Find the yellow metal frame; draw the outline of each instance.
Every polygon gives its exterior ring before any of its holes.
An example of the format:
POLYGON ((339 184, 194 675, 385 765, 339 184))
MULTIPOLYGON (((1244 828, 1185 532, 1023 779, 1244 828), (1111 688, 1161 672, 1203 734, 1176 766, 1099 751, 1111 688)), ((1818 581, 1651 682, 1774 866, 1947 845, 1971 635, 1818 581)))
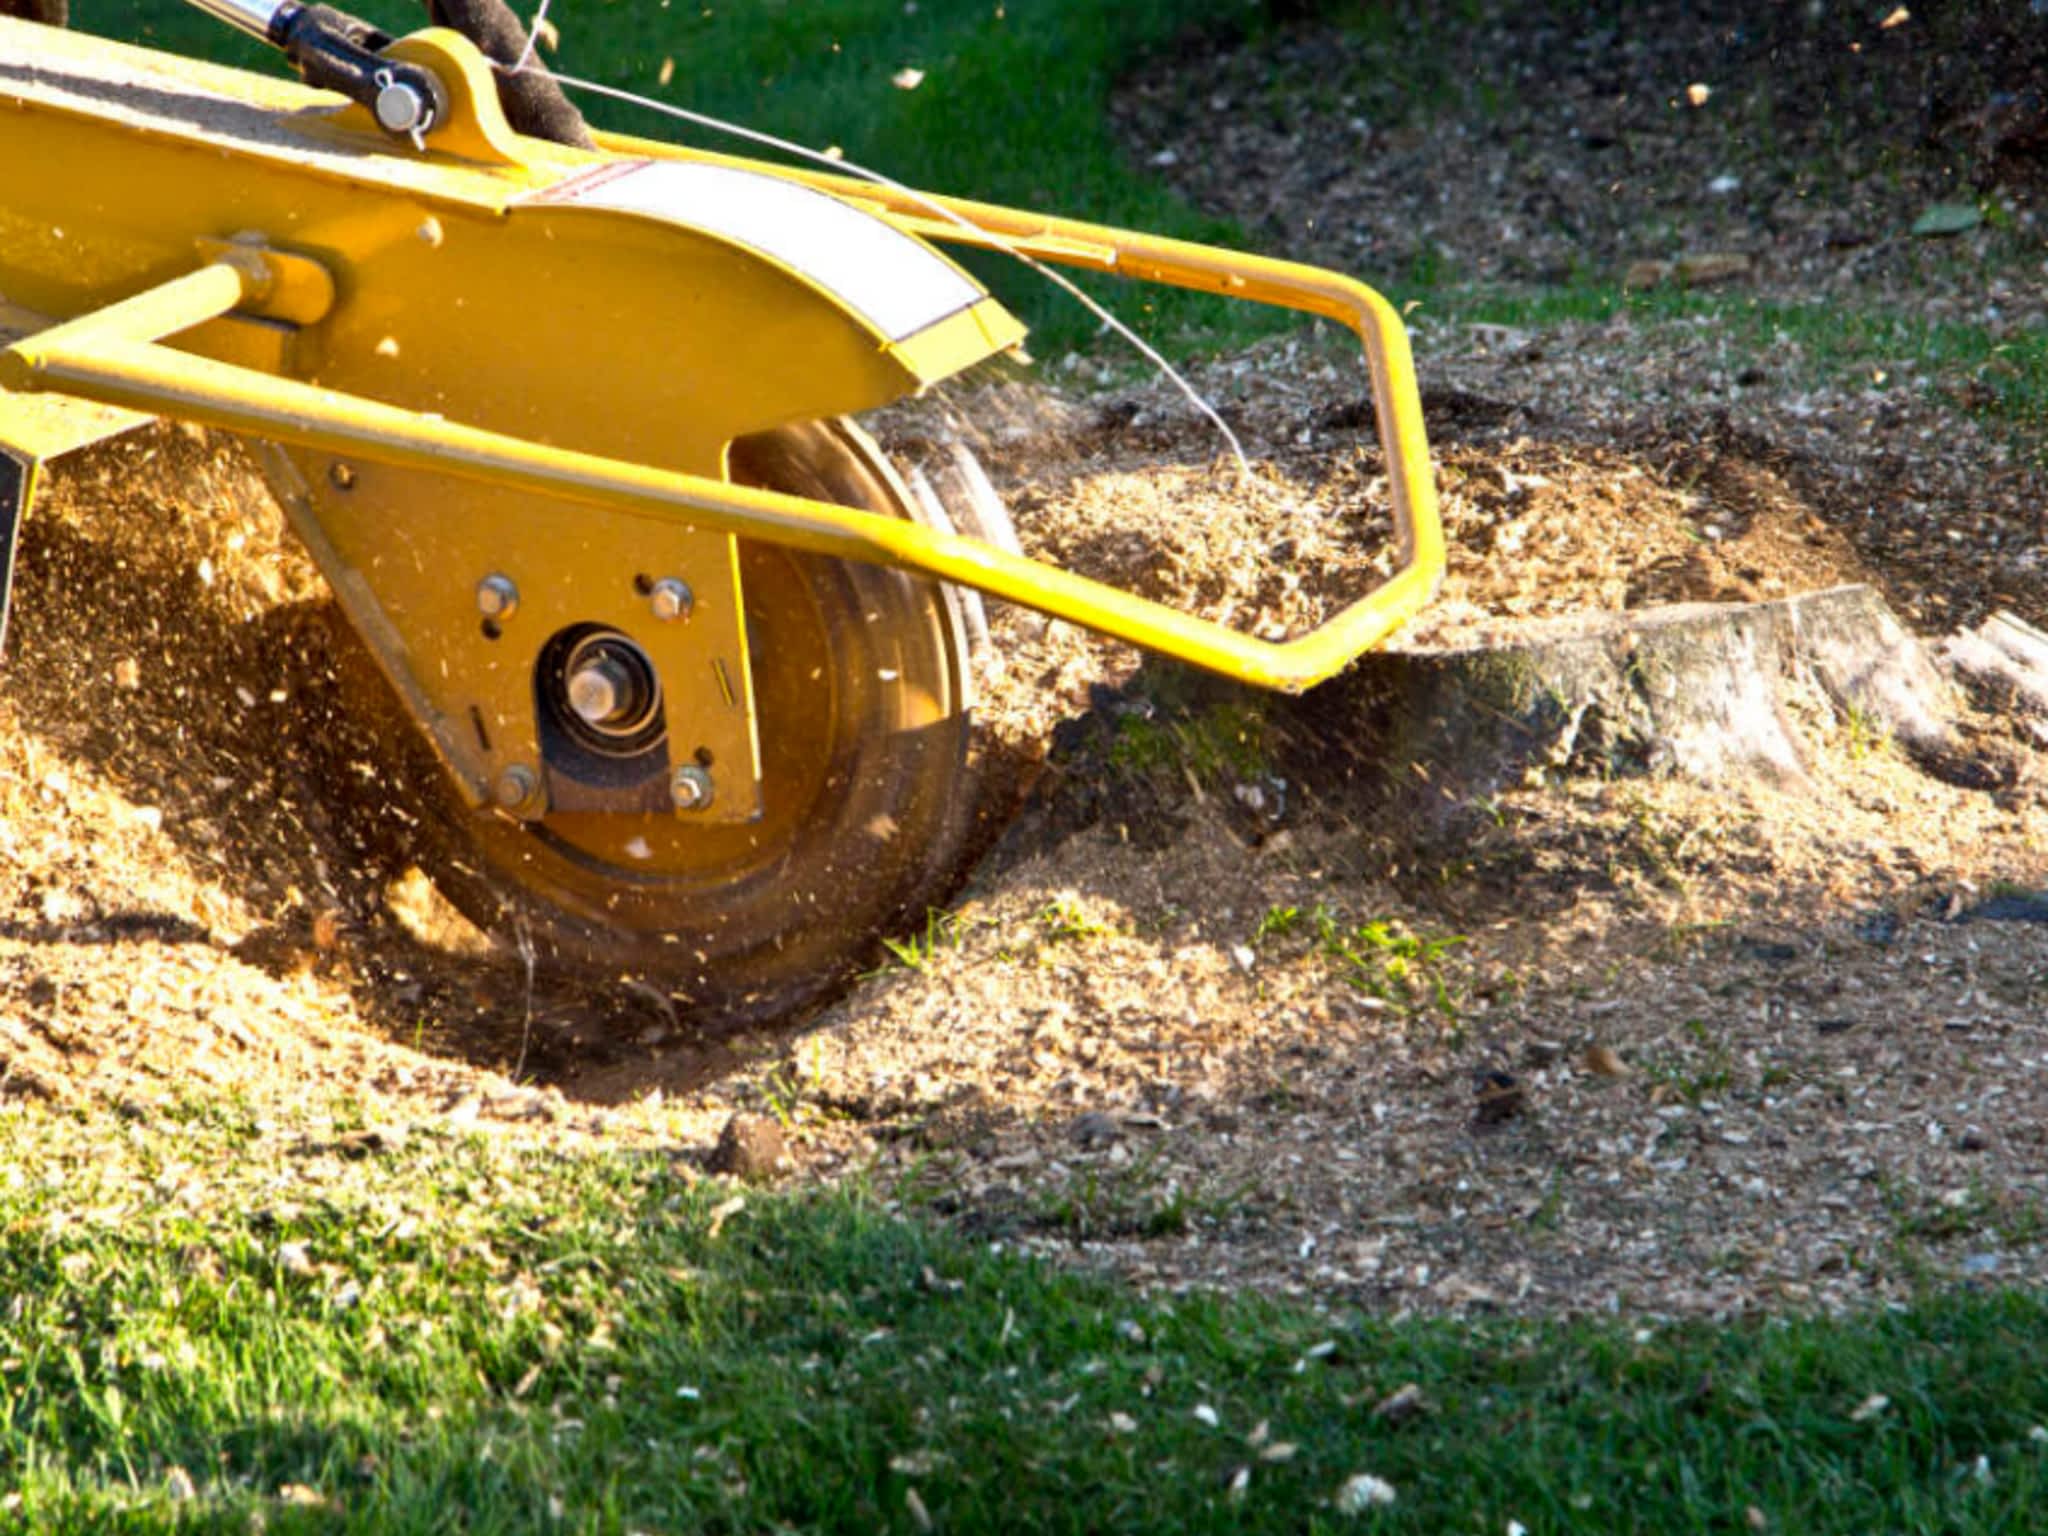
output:
MULTIPOLYGON (((1040 257, 1278 304, 1342 321, 1361 338, 1368 362, 1404 564, 1390 579, 1313 631, 1285 643, 1263 640, 985 543, 872 513, 536 443, 187 354, 157 343, 238 308, 261 314, 277 280, 240 252, 118 304, 27 337, 0 353, 0 388, 56 390, 109 404, 165 413, 275 440, 496 483, 845 558, 896 566, 964 585, 1251 684, 1297 692, 1329 678, 1421 611, 1442 578, 1444 550, 1412 361, 1400 318, 1379 294, 1349 278, 1308 267, 969 203, 945 202, 962 216, 1040 257)), ((955 225, 932 220, 934 236, 965 236, 955 225)))
MULTIPOLYGON (((213 424, 277 442, 588 503, 687 530, 736 535, 918 572, 1005 599, 1245 682, 1297 692, 1331 676, 1413 617, 1436 591, 1445 558, 1420 403, 1405 331, 1395 310, 1367 285, 1328 271, 1139 233, 609 135, 595 154, 555 149, 504 132, 474 49, 455 35, 426 31, 397 46, 456 79, 478 138, 430 144, 439 154, 377 170, 395 188, 408 176, 430 200, 455 185, 503 218, 530 191, 545 201, 583 172, 660 160, 733 165, 828 192, 928 241, 1010 249, 1046 261, 1295 309, 1346 324, 1364 347, 1403 561, 1393 577, 1308 634, 1280 643, 1244 634, 1064 570, 901 519, 729 483, 713 476, 531 441, 517 416, 492 431, 350 392, 281 378, 259 354, 218 345, 218 325, 187 339, 212 357, 163 343, 233 315, 317 328, 321 316, 373 304, 385 315, 407 295, 358 290, 362 273, 328 268, 295 238, 292 252, 201 240, 193 269, 124 300, 36 331, 0 351, 0 388, 49 392, 213 424)), ((864 369, 860 389, 878 388, 886 372, 911 389, 1016 340, 1014 322, 987 301, 921 333, 841 361, 864 369)), ((348 136, 346 112, 322 123, 299 112, 291 121, 312 139, 348 136)), ((267 86, 280 110, 308 94, 267 86)), ((153 262, 155 276, 175 262, 175 246, 153 262)), ((410 225, 371 240, 382 251, 410 225)), ((359 258, 360 235, 341 244, 359 258)))

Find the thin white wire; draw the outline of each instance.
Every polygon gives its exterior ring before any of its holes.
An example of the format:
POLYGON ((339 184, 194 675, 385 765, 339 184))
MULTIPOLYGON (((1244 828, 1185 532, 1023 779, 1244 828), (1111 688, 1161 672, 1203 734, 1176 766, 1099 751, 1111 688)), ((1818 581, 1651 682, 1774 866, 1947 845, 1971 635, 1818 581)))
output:
MULTIPOLYGON (((1156 349, 1069 278, 1028 254, 1005 236, 982 228, 937 200, 886 175, 843 158, 837 158, 765 132, 603 84, 552 71, 559 83, 638 106, 705 128, 746 139, 886 187, 1007 254, 1072 296, 1100 321, 1152 363, 1215 428, 1227 444, 1241 476, 1249 483, 1251 472, 1248 459, 1236 434, 1209 402, 1156 349)), ((536 18, 536 29, 549 1, 544 0, 536 18)), ((532 45, 512 73, 524 67, 532 45)))
POLYGON ((552 0, 541 0, 530 25, 528 39, 516 63, 511 66, 510 73, 524 72, 533 59, 552 0))

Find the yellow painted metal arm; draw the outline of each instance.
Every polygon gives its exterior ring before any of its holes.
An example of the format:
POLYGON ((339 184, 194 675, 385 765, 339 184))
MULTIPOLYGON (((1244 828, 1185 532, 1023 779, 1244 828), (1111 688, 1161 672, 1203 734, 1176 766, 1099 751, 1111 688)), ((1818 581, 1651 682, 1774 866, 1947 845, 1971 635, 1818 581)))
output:
MULTIPOLYGON (((1368 365, 1378 432, 1388 469, 1393 514, 1405 568, 1357 607, 1407 605, 1402 617, 1357 645, 1361 652, 1417 612, 1441 581, 1445 554, 1418 388, 1405 328, 1393 306, 1373 288, 1341 273, 1298 263, 821 171, 755 162, 616 135, 599 134, 601 147, 627 153, 747 165, 873 208, 924 239, 1009 252, 1052 264, 1076 267, 1315 314, 1346 326, 1360 341, 1368 365)), ((1325 629, 1347 624, 1353 609, 1332 619, 1325 629)))
POLYGON ((1433 592, 1442 572, 1444 554, 1420 399, 1406 330, 1392 304, 1365 283, 1325 269, 1154 236, 955 199, 931 198, 970 226, 935 217, 917 200, 890 192, 884 203, 900 222, 915 221, 919 233, 935 239, 1017 250, 1036 259, 1111 272, 1126 278, 1215 293, 1318 315, 1345 325, 1360 341, 1367 361, 1379 434, 1387 464, 1395 520, 1407 563, 1429 567, 1428 591, 1433 592))
POLYGON ((186 354, 154 341, 264 297, 259 263, 219 261, 113 307, 25 338, 0 354, 0 387, 52 390, 196 420, 257 436, 612 506, 662 521, 718 530, 838 557, 900 567, 971 587, 1245 682, 1297 692, 1326 679, 1411 617, 1429 599, 1444 560, 1408 353, 1398 320, 1380 298, 1354 283, 1374 362, 1374 382, 1408 560, 1392 579, 1308 635, 1286 643, 1263 641, 984 543, 872 513, 540 444, 186 354))

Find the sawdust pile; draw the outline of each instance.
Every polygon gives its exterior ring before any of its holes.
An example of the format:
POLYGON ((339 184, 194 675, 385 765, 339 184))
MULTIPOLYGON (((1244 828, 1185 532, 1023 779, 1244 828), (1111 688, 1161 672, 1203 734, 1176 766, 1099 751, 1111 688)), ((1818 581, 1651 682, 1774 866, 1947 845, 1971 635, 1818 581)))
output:
MULTIPOLYGON (((404 788, 337 699, 333 621, 319 583, 233 445, 166 426, 68 464, 25 531, 0 707, 0 1100, 149 1116, 220 1095, 282 1120, 328 1106, 392 1125, 444 1116, 518 1136, 645 1138, 707 1154, 734 1108, 773 1110, 804 1176, 900 1170, 967 1231, 1172 1284, 1228 1283, 1357 1298, 1394 1312, 1619 1307, 1696 1314, 1902 1295, 1930 1272, 2038 1283, 2048 1275, 2048 960, 2039 722, 1993 718, 2013 771, 1977 789, 1944 781, 1853 717, 1802 719, 1809 782, 1797 790, 1558 771, 1506 789, 1441 837, 1373 799, 1318 783, 1318 744, 1262 735, 1256 711, 1172 714, 1172 678, 1128 649, 1013 609, 994 613, 979 715, 1011 825, 957 897, 830 1009, 781 1031, 709 1040, 658 989, 577 986, 488 951, 409 866, 404 788)), ((1397 644, 1441 646, 1567 612, 1770 597, 1866 581, 1926 637, 2005 609, 2048 615, 2048 475, 1970 391, 1903 358, 1846 378, 1788 334, 1743 338, 1680 317, 1521 328, 1443 323, 1413 316, 1452 559, 1443 597, 1397 644)), ((1077 359, 1053 388, 998 385, 878 426, 903 451, 957 433, 986 461, 1030 551, 1257 634, 1299 634, 1392 568, 1386 483, 1354 348, 1325 333, 1266 343, 1195 371, 1247 443, 1249 483, 1184 401, 1077 359)), ((1202 197, 1314 159, 1276 151, 1258 120, 1188 150, 1171 170, 1202 197)), ((1435 188, 1487 169, 1452 136, 1394 138, 1400 185, 1435 188)), ((1842 247, 1804 223, 1783 250, 1840 253, 1886 283, 1924 276, 1894 242, 1842 247)), ((1835 281, 1818 256, 1758 264, 1788 293, 1835 281)), ((1134 154, 1156 153, 1146 111, 1181 125, 1163 86, 1136 95, 1134 154)), ((1322 191, 1284 182, 1302 217, 1363 193, 1343 180, 1322 191)), ((1191 88, 1224 92, 1249 61, 1218 60, 1191 88)))
MULTIPOLYGON (((8 1092, 151 1114, 188 1096, 227 1092, 277 1111, 361 1095, 381 1121, 453 1115, 521 1135, 645 1135, 708 1149, 734 1107, 785 1106, 799 1164, 813 1173, 902 1159, 969 1228, 1173 1283, 1222 1281, 1356 1293, 1398 1308, 1638 1306, 1719 1311, 1782 1295, 1838 1302, 1909 1283, 1886 1244, 1906 1222, 1946 1261, 2034 1274, 2047 1049, 2038 1020, 2039 954, 2025 925, 1942 923, 1996 887, 2038 880, 2043 815, 2029 787, 1974 795, 1929 779, 1889 745, 1816 721, 1811 794, 1711 793, 1673 781, 1564 781, 1503 795, 1493 830, 1455 851, 1417 846, 1402 827, 1304 816, 1270 763, 1191 759, 1183 785, 1121 803, 1047 743, 1122 709, 1136 654, 1015 610, 999 612, 985 706, 991 749, 1021 765, 1033 807, 949 913, 899 943, 906 957, 793 1033, 705 1041, 659 996, 598 994, 463 951, 462 929, 406 871, 375 758, 334 713, 331 633, 317 584, 232 448, 168 427, 86 459, 28 528, 6 710, 9 795, 0 809, 0 979, 8 1092)), ((1583 360, 1556 344, 1547 370, 1483 337, 1428 337, 1430 403, 1455 563, 1445 599, 1403 643, 1428 644, 1526 616, 1877 581, 1904 610, 1941 606, 1913 563, 1826 497, 1832 466, 1740 419, 1618 414, 1565 395, 1583 360)), ((1272 631, 1313 624, 1388 568, 1384 480, 1342 353, 1303 341, 1221 363, 1203 383, 1231 401, 1256 478, 1240 490, 1204 427, 1163 392, 1116 390, 966 401, 1028 546, 1175 604, 1272 631)), ((1855 437, 1853 400, 1808 428, 1855 437)))

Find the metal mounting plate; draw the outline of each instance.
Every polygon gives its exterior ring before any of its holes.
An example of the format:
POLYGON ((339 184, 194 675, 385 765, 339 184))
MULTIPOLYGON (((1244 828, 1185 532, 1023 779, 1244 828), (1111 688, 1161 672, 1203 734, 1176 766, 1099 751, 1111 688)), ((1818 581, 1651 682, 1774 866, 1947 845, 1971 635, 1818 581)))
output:
POLYGON ((359 629, 415 709, 473 804, 489 801, 500 775, 515 765, 539 774, 543 794, 521 814, 535 814, 576 797, 576 785, 550 782, 536 710, 534 671, 543 646, 560 632, 583 624, 618 630, 646 651, 661 681, 669 763, 708 763, 718 786, 713 801, 689 816, 706 822, 748 822, 760 815, 759 762, 732 539, 724 534, 684 531, 636 516, 387 465, 287 449, 303 489, 292 514, 298 533, 327 568, 359 629), (663 622, 642 587, 671 576, 683 580, 694 595, 689 617, 663 622), (519 597, 513 613, 487 622, 476 601, 477 583, 494 574, 509 578, 519 597))

